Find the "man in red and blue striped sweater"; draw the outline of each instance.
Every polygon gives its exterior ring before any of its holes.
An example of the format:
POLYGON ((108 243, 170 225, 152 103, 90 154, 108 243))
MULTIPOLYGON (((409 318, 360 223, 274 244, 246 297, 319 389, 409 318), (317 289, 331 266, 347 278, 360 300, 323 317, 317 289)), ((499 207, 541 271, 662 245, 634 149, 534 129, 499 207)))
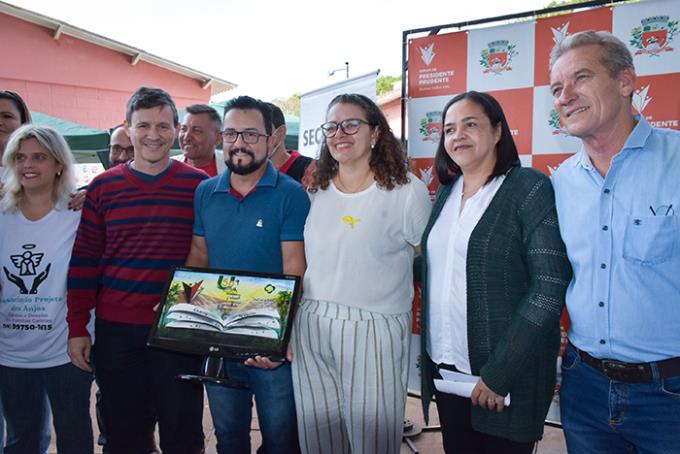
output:
POLYGON ((204 444, 202 425, 203 396, 201 386, 175 380, 178 374, 199 372, 201 357, 149 349, 145 346, 149 330, 155 318, 154 308, 159 302, 171 268, 184 263, 190 247, 193 222, 193 201, 195 188, 208 175, 181 162, 168 158, 179 125, 176 107, 169 94, 162 90, 142 87, 133 94, 127 106, 125 127, 134 147, 134 160, 112 168, 95 178, 89 187, 71 259, 68 284, 69 353, 74 364, 87 371, 94 367, 102 397, 102 414, 107 426, 107 450, 112 454, 146 452, 149 432, 158 418, 161 450, 166 454, 194 454, 202 452, 204 444), (96 311, 95 325, 96 341, 92 347, 88 324, 93 307, 96 311))

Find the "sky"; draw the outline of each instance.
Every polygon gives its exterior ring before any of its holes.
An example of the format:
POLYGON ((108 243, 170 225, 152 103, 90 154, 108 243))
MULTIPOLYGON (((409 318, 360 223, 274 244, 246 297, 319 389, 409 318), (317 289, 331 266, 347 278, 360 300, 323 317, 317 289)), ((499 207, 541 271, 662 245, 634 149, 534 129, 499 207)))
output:
POLYGON ((339 1, 313 0, 164 0, 4 0, 11 4, 37 12, 239 85, 230 95, 246 94, 266 100, 288 97, 295 93, 302 94, 342 80, 345 76, 345 62, 349 62, 350 77, 362 75, 379 69, 381 75, 401 75, 402 31, 545 8, 549 0, 392 0, 343 0, 339 1), (340 69, 331 77, 328 71, 340 69))

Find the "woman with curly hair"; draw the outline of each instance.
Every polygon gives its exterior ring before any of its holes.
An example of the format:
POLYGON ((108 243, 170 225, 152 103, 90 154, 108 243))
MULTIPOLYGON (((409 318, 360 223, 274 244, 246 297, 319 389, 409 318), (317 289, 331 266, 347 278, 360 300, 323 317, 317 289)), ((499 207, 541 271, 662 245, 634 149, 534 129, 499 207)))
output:
POLYGON ((309 188, 311 205, 305 228, 305 251, 308 266, 304 278, 304 295, 296 320, 293 336, 293 375, 301 449, 303 453, 333 452, 370 453, 397 453, 400 449, 406 393, 413 291, 412 282, 412 262, 431 209, 427 187, 409 171, 404 150, 392 133, 383 114, 375 103, 363 95, 343 93, 332 100, 327 111, 327 122, 320 126, 326 139, 321 147, 319 160, 309 188))

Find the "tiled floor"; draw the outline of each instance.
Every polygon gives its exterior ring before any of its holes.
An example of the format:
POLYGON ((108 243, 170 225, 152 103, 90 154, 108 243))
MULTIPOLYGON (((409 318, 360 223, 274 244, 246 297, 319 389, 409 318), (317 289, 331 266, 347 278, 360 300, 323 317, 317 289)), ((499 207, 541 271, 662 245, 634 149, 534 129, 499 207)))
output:
MULTIPOLYGON (((402 444, 401 454, 410 454, 416 452, 424 454, 436 454, 443 453, 441 441, 441 435, 439 430, 426 428, 422 433, 411 440, 414 447, 417 451, 413 451, 406 442, 402 444)), ((544 439, 539 443, 537 453, 542 454, 567 454, 562 429, 546 427, 544 439)), ((206 397, 206 403, 204 411, 204 431, 206 435, 206 454, 216 454, 216 442, 206 397)), ((422 428, 424 424, 420 402, 417 398, 409 397, 407 404, 406 417, 414 422, 422 428)), ((261 441, 257 418, 253 414, 252 431, 252 451, 254 454, 261 441)), ((435 427, 438 423, 438 416, 433 404, 430 410, 430 424, 435 427)), ((53 438, 49 453, 57 453, 53 438)), ((93 424, 96 440, 96 423, 94 423, 94 406, 92 410, 93 424)), ((101 453, 101 448, 97 446, 96 453, 101 453)), ((92 396, 94 397, 94 387, 92 396)))

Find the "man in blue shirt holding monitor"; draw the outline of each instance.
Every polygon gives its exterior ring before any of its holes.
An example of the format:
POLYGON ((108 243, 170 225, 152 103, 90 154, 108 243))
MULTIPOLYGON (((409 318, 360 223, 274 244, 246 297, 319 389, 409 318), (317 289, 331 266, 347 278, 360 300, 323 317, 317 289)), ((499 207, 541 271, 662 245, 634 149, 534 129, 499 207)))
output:
MULTIPOLYGON (((228 170, 206 181, 197 188, 194 200, 195 214, 192 243, 187 265, 192 266, 303 276, 306 266, 303 241, 303 230, 310 203, 304 188, 290 177, 277 171, 268 158, 271 142, 272 129, 271 110, 261 101, 243 95, 226 103, 222 134, 225 160, 228 170)), ((248 383, 251 389, 241 389, 215 384, 205 384, 217 437, 218 454, 250 453, 250 430, 252 401, 254 394, 263 441, 262 452, 293 454, 299 451, 295 407, 290 364, 274 362, 267 358, 257 356, 246 360, 226 360, 229 377, 248 383)))

